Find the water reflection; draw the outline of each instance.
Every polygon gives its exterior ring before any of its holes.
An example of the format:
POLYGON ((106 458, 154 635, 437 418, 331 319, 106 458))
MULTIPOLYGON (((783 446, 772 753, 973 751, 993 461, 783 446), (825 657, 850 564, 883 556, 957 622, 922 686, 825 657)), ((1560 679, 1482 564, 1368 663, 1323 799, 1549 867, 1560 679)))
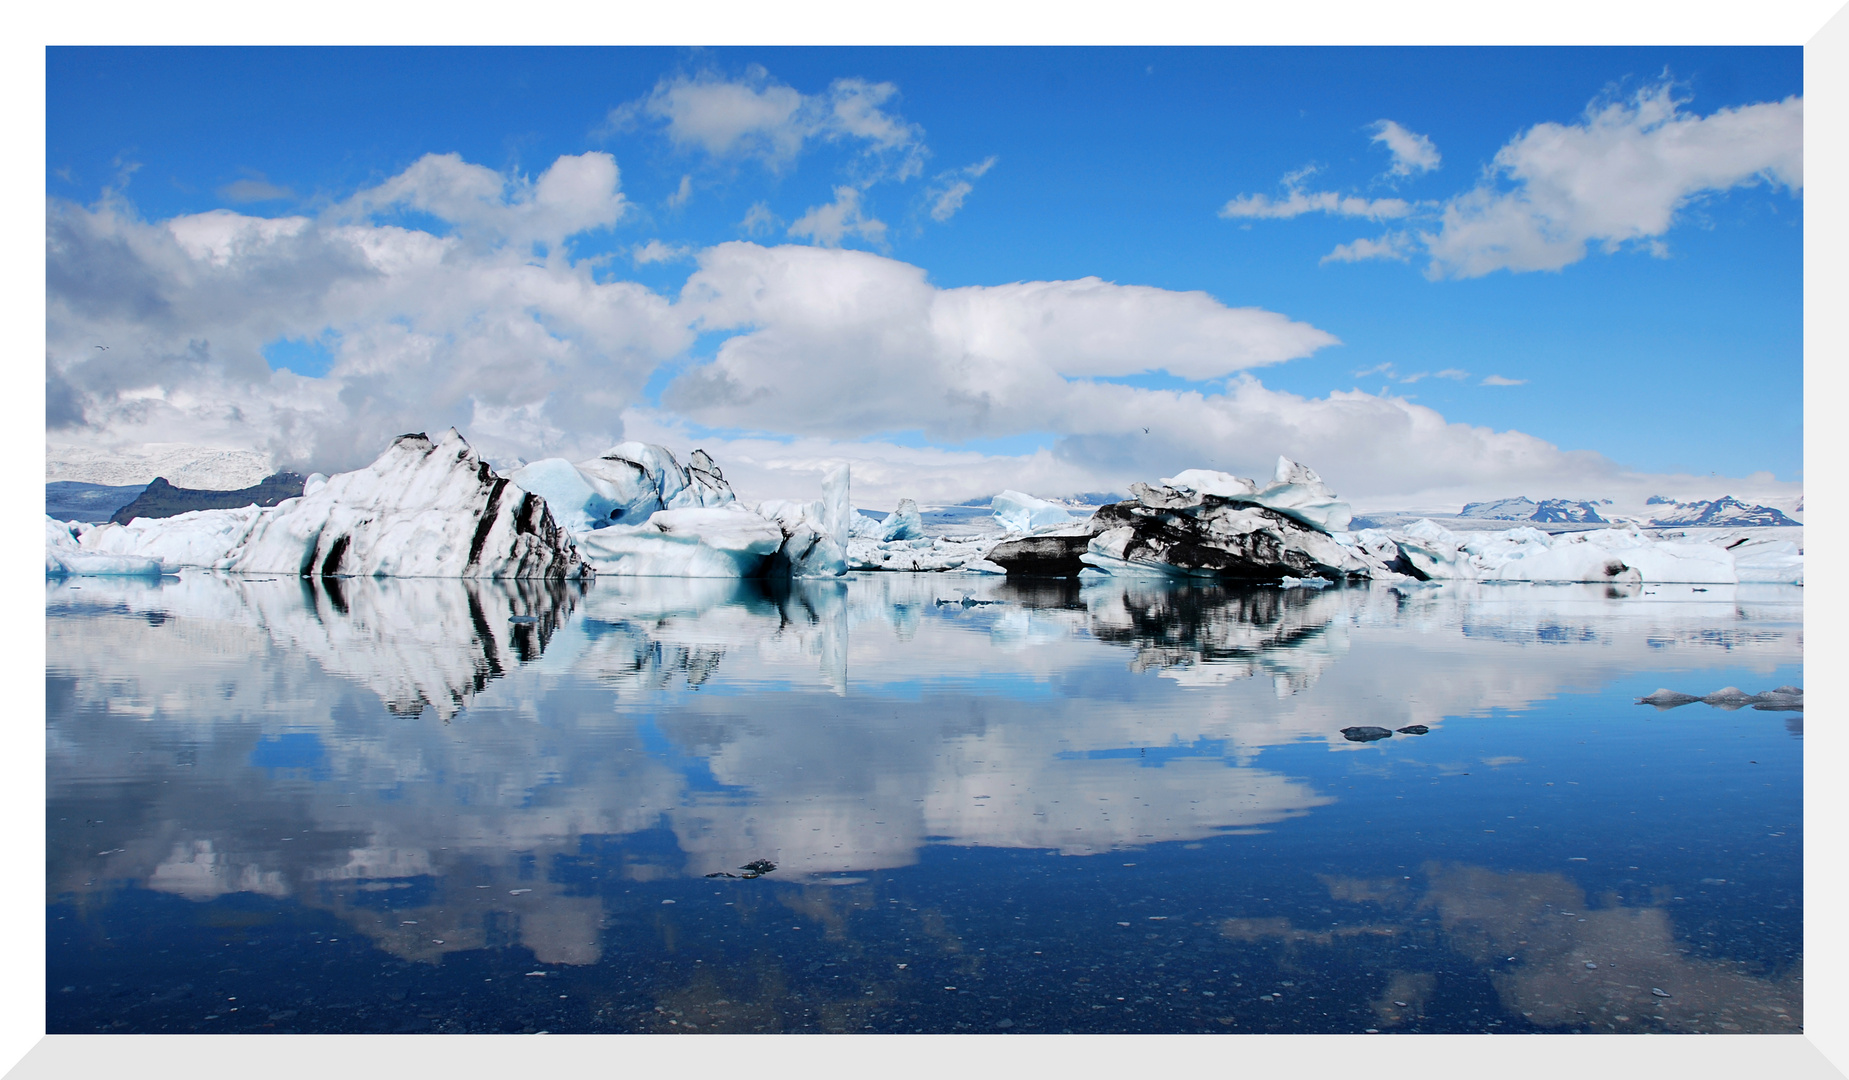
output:
MULTIPOLYGON (((49 894, 78 901, 127 884, 200 903, 234 894, 274 897, 329 912, 380 949, 414 962, 519 944, 545 964, 598 964, 613 934, 613 898, 645 883, 688 882, 765 857, 805 889, 737 893, 736 905, 778 903, 837 938, 872 899, 866 875, 913 866, 933 846, 1091 856, 1261 832, 1335 805, 1346 791, 1269 755, 1304 745, 1339 754, 1383 752, 1342 739, 1342 726, 1429 724, 1435 748, 1448 725, 1593 689, 1634 672, 1725 662, 1768 672, 1802 659, 1799 591, 1745 587, 1613 598, 1597 587, 1239 590, 1134 581, 1031 583, 907 574, 784 584, 706 580, 575 583, 255 579, 191 576, 154 583, 92 579, 47 584, 49 894)), ((1489 969, 1503 1003, 1541 1028, 1592 1024, 1603 1030, 1776 1030, 1799 1017, 1796 989, 1681 956, 1662 907, 1588 906, 1564 877, 1433 868, 1422 897, 1405 881, 1330 880, 1331 898, 1437 922, 1447 945, 1489 969)), ((1221 920, 1222 939, 1328 948, 1407 932, 1392 921, 1313 930, 1270 915, 1221 920)), ((701 983, 685 990, 707 1025, 747 1031, 770 1023, 783 972, 761 968, 755 998, 701 983)), ((1373 1005, 1378 1025, 1397 1025, 1436 992, 1429 972, 1404 971, 1373 1005)), ((871 984, 838 1008, 844 1030, 903 991, 871 984)))

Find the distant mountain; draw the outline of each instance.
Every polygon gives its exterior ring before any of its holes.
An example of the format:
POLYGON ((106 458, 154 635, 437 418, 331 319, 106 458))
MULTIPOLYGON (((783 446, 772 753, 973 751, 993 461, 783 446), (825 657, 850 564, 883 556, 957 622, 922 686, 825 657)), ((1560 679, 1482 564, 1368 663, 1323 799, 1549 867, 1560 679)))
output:
POLYGON ((1796 526, 1801 524, 1775 508, 1761 505, 1747 504, 1730 496, 1724 496, 1718 500, 1683 503, 1661 496, 1650 496, 1645 505, 1663 507, 1651 521, 1651 525, 1657 527, 1731 527, 1760 526, 1796 526))
POLYGON ((132 501, 145 490, 146 484, 108 485, 76 481, 53 481, 46 484, 46 515, 60 521, 78 521, 90 523, 107 522, 116 511, 132 501))
POLYGON ((1518 497, 1487 502, 1466 504, 1460 513, 1460 517, 1491 520, 1530 521, 1545 523, 1606 523, 1606 519, 1599 514, 1594 502, 1559 499, 1546 499, 1538 503, 1525 497, 1518 497))
POLYGON ((233 490, 215 490, 179 488, 158 477, 145 487, 140 495, 109 518, 112 523, 125 524, 137 518, 165 518, 196 510, 237 508, 252 505, 268 507, 302 494, 306 478, 292 472, 279 472, 250 487, 233 490))

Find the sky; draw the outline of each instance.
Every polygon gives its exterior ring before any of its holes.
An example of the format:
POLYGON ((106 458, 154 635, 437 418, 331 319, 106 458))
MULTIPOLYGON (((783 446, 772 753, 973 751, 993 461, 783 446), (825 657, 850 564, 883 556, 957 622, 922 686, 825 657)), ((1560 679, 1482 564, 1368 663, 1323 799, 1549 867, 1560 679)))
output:
POLYGON ((46 72, 46 447, 139 455, 253 449, 275 466, 328 472, 365 465, 398 433, 455 426, 494 462, 590 457, 624 438, 709 450, 745 500, 814 496, 829 464, 852 462, 857 504, 964 500, 1011 487, 1045 496, 1114 491, 1199 466, 1267 479, 1279 454, 1307 463, 1360 508, 1437 508, 1479 498, 1752 497, 1791 506, 1802 492, 1803 53, 1797 48, 1600 48, 1540 49, 848 49, 48 49, 46 72))

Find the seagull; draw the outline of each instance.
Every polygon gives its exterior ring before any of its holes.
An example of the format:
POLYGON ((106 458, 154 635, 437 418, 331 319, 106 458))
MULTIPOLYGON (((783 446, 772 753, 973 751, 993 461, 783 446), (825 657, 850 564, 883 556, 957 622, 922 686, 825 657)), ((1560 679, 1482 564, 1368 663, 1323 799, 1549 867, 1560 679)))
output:
POLYGON ((1150 434, 1150 428, 1146 427, 1142 429, 1145 434, 1150 434))
POLYGON ((107 351, 109 347, 101 344, 93 346, 97 349, 107 351))

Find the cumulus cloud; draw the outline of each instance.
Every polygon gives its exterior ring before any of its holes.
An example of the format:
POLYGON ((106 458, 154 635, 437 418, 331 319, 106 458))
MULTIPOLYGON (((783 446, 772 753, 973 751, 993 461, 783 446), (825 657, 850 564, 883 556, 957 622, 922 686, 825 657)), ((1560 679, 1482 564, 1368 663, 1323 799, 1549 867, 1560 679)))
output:
POLYGON ((823 94, 807 95, 773 79, 765 68, 754 64, 735 80, 710 71, 661 79, 645 99, 616 108, 609 119, 614 127, 629 127, 643 119, 661 122, 669 139, 680 149, 704 151, 710 157, 756 159, 773 171, 781 171, 793 164, 808 142, 818 139, 857 145, 862 183, 883 179, 905 180, 918 175, 928 154, 922 129, 887 108, 899 92, 894 85, 855 78, 835 79, 823 94))
POLYGON ((1446 203, 1438 229, 1419 235, 1432 257, 1427 276, 1469 278, 1497 271, 1556 270, 1584 258, 1590 243, 1609 253, 1628 242, 1647 241, 1668 232, 1679 209, 1698 195, 1761 182, 1799 192, 1803 182, 1803 103, 1800 97, 1719 110, 1703 118, 1683 111, 1669 83, 1644 88, 1628 99, 1590 105, 1577 124, 1542 123, 1519 135, 1497 152, 1484 183, 1446 203))
POLYGON ((788 236, 805 237, 822 246, 837 247, 845 238, 858 237, 876 245, 883 242, 888 227, 879 220, 866 216, 863 210, 860 190, 844 184, 835 189, 835 200, 831 203, 809 208, 805 214, 788 227, 788 236))
POLYGON ((1382 119, 1373 124, 1371 141, 1382 144, 1387 148, 1393 160, 1389 173, 1396 176, 1409 177, 1437 169, 1442 159, 1430 137, 1411 132, 1392 120, 1382 119))
POLYGON ((343 210, 357 219, 404 207, 429 214, 455 227, 461 234, 491 242, 556 245, 568 236, 617 223, 628 210, 614 157, 606 153, 594 152, 558 158, 536 181, 505 176, 483 166, 464 162, 458 154, 426 154, 403 172, 354 196, 343 210))
POLYGON ((1337 342, 1326 332, 1263 309, 1227 307, 1206 294, 1110 284, 1096 279, 937 289, 921 268, 866 252, 731 242, 705 250, 678 303, 702 331, 740 331, 721 346, 713 363, 690 370, 671 384, 663 401, 698 422, 712 425, 849 436, 909 427, 962 439, 1037 430, 1066 430, 1105 397, 1087 397, 1090 379, 1165 370, 1188 379, 1214 379, 1238 370, 1300 357, 1337 342))
POLYGON ((992 168, 998 159, 993 154, 984 160, 961 169, 948 171, 937 176, 937 184, 927 192, 927 198, 930 202, 930 216, 939 223, 948 221, 962 206, 966 198, 973 190, 973 180, 979 178, 992 168))
POLYGON ((620 414, 659 363, 685 349, 692 338, 665 298, 633 282, 598 282, 587 259, 575 262, 559 250, 536 258, 531 241, 552 244, 615 219, 623 204, 607 154, 560 159, 532 184, 447 157, 426 158, 327 217, 264 218, 220 210, 149 223, 113 195, 89 208, 53 199, 47 206, 47 383, 63 437, 101 447, 177 442, 265 451, 278 461, 341 469, 369 461, 391 437, 405 431, 461 426, 490 453, 592 452, 621 434, 620 414), (322 379, 269 370, 261 349, 284 339, 330 341, 332 367, 322 379), (447 235, 371 220, 369 212, 414 207, 450 226, 447 235))
MULTIPOLYGON (((1249 371, 1336 344, 1328 333, 1271 311, 1227 307, 1208 295, 1112 284, 1093 279, 939 289, 915 266, 861 251, 734 242, 706 250, 676 304, 699 331, 732 332, 711 361, 678 376, 663 393, 666 425, 693 425, 706 449, 752 461, 754 493, 809 497, 825 461, 879 461, 884 494, 951 499, 990 493, 1009 476, 1028 477, 1044 492, 1118 489, 1190 466, 1266 474, 1280 452, 1313 465, 1345 494, 1366 500, 1486 496, 1527 489, 1622 490, 1628 473, 1598 453, 1564 450, 1527 434, 1449 422, 1438 412, 1399 396, 1352 391, 1309 397, 1266 388, 1249 371), (963 451, 895 446, 900 431, 944 443, 1056 433, 1030 454, 965 456, 963 451), (1202 384, 1192 390, 1150 389, 1116 380, 1147 371, 1165 371, 1202 384), (762 435, 713 438, 713 429, 762 435)), ((1462 380, 1470 376, 1455 367, 1418 376, 1462 380)))

